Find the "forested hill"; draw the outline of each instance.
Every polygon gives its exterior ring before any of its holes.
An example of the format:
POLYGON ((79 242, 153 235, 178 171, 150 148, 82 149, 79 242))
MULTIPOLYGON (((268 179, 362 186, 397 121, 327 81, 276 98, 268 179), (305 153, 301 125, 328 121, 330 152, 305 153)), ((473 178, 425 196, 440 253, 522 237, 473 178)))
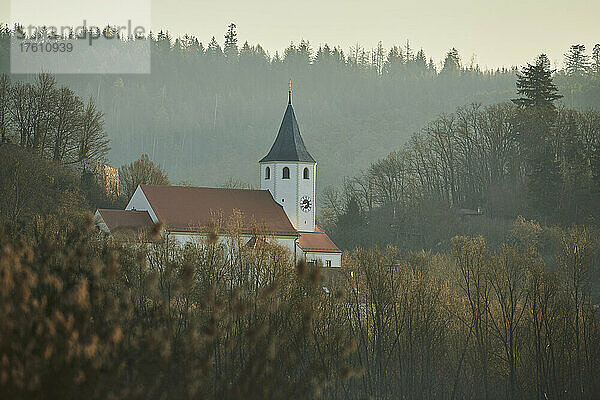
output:
MULTIPOLYGON (((474 102, 491 104, 509 100, 514 95, 515 68, 485 72, 461 58, 455 50, 451 50, 443 63, 437 66, 422 50, 414 49, 408 43, 391 49, 355 47, 347 50, 326 46, 315 49, 305 42, 289 46, 283 54, 268 54, 258 45, 251 46, 238 39, 230 28, 224 46, 213 39, 206 45, 191 37, 174 39, 163 33, 152 37, 152 75, 65 75, 56 77, 84 98, 92 96, 105 115, 105 127, 111 140, 110 164, 117 167, 138 158, 142 152, 164 166, 174 183, 183 180, 199 185, 218 185, 231 176, 252 184, 257 182, 257 162, 268 150, 277 132, 287 99, 288 80, 293 79, 295 110, 308 148, 320 164, 319 189, 336 182, 340 176, 350 176, 401 145, 408 137, 442 112, 451 112, 458 106, 474 102)), ((598 85, 592 78, 563 78, 558 75, 556 81, 567 105, 583 108, 600 104, 598 85)), ((6 54, 10 32, 4 30, 1 53, 6 54)), ((8 72, 8 57, 2 57, 2 72, 8 72)))

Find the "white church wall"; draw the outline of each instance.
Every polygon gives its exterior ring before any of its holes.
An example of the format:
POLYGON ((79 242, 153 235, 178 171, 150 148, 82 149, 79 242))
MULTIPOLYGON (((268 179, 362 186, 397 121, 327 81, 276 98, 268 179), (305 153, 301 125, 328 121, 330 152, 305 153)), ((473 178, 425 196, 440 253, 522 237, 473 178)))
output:
POLYGON ((183 245, 189 242, 193 242, 198 240, 202 240, 205 236, 205 235, 190 233, 168 232, 168 236, 169 240, 175 240, 179 245, 183 245))
MULTIPOLYGON (((196 242, 196 243, 204 241, 206 238, 206 234, 202 233, 186 232, 174 232, 172 231, 168 233, 169 240, 175 240, 177 244, 182 245, 191 242, 196 242)), ((223 244, 228 244, 229 240, 230 240, 229 236, 221 235, 218 239, 218 243, 223 244)), ((251 237, 249 236, 241 235, 241 242, 245 244, 251 237)))
POLYGON ((158 222, 158 218, 155 213, 142 190, 139 184, 131 198, 125 209, 125 210, 129 210, 148 211, 149 214, 153 222, 158 222))
POLYGON ((332 267, 341 267, 341 253, 316 252, 306 252, 302 251, 298 245, 297 247, 297 254, 298 258, 303 258, 307 261, 316 261, 320 260, 324 266, 329 266, 327 262, 329 261, 332 267))
POLYGON ((293 226, 297 229, 298 224, 297 203, 298 165, 294 163, 275 163, 273 170, 276 181, 273 196, 276 202, 281 205, 293 226), (290 179, 283 179, 283 171, 285 167, 289 168, 290 175, 290 179))
POLYGON ((315 226, 316 204, 316 171, 317 167, 316 164, 310 163, 300 163, 298 166, 298 192, 296 204, 296 208, 298 213, 298 225, 297 229, 300 231, 304 231, 313 232, 315 226), (303 211, 300 206, 300 202, 303 197, 306 197, 310 199, 311 206, 308 212, 303 211), (304 169, 308 167, 309 177, 308 179, 304 179, 304 169))
POLYGON ((274 193, 275 178, 273 174, 274 165, 270 163, 263 163, 259 164, 260 170, 260 186, 261 190, 269 190, 272 196, 274 193), (269 167, 270 173, 269 179, 266 179, 266 171, 269 167))
POLYGON ((294 256, 294 252, 296 240, 294 237, 277 237, 273 239, 279 244, 285 247, 289 250, 292 257, 294 256))
MULTIPOLYGON (((175 240, 180 245, 184 245, 189 242, 197 242, 205 240, 207 236, 203 233, 183 232, 168 232, 168 236, 170 240, 175 240)), ((290 251, 290 256, 294 258, 294 250, 296 241, 296 237, 273 237, 266 240, 277 242, 276 243, 286 248, 290 251)), ((219 243, 229 245, 230 237, 226 235, 220 235, 218 241, 219 243)), ((252 235, 241 235, 241 245, 246 244, 252 237, 252 235)))
POLYGON ((297 230, 304 231, 314 231, 316 211, 316 201, 315 197, 316 187, 316 164, 312 163, 287 162, 276 162, 272 163, 260 163, 260 175, 261 189, 270 191, 275 201, 282 206, 291 223, 297 230), (302 211, 300 207, 300 201, 304 196, 309 197, 311 204, 311 209, 307 212, 302 211), (289 168, 290 174, 289 179, 283 179, 283 171, 285 167, 289 168), (304 168, 309 168, 309 179, 303 179, 304 168), (267 166, 270 170, 270 179, 265 179, 267 166))

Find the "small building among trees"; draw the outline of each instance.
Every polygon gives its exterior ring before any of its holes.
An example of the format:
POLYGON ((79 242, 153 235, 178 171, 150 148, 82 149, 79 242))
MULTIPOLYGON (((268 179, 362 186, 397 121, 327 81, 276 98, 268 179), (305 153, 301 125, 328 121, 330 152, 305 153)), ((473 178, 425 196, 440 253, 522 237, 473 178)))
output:
POLYGON ((199 237, 215 234, 227 237, 234 233, 249 243, 256 243, 258 237, 269 238, 289 249, 294 259, 320 263, 325 267, 341 267, 341 252, 325 232, 316 225, 316 185, 317 163, 305 147, 292 106, 290 87, 288 103, 278 134, 268 154, 260 160, 260 190, 215 188, 161 185, 138 185, 124 210, 109 210, 99 209, 96 213, 99 227, 111 233, 125 228, 134 231, 145 228, 151 223, 162 223, 167 237, 176 240, 182 244, 199 237))

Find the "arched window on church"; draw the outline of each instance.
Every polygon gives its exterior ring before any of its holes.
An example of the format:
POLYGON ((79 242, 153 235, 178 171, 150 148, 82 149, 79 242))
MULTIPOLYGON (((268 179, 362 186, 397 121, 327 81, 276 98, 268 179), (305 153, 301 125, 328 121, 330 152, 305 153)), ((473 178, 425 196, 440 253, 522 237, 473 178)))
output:
POLYGON ((306 166, 303 171, 303 179, 309 179, 309 170, 306 166))
POLYGON ((290 179, 290 172, 288 167, 284 167, 283 170, 283 179, 290 179))
POLYGON ((270 178, 270 167, 266 167, 265 174, 265 180, 271 179, 270 178))

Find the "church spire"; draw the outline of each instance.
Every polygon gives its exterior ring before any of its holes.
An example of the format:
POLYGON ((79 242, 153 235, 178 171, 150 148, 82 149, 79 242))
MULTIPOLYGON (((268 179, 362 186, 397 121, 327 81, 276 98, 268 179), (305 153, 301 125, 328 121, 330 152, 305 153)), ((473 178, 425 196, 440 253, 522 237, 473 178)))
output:
POLYGON ((277 136, 268 154, 258 162, 285 161, 295 161, 316 163, 305 147, 294 112, 291 102, 292 90, 291 79, 288 94, 288 104, 277 136))

